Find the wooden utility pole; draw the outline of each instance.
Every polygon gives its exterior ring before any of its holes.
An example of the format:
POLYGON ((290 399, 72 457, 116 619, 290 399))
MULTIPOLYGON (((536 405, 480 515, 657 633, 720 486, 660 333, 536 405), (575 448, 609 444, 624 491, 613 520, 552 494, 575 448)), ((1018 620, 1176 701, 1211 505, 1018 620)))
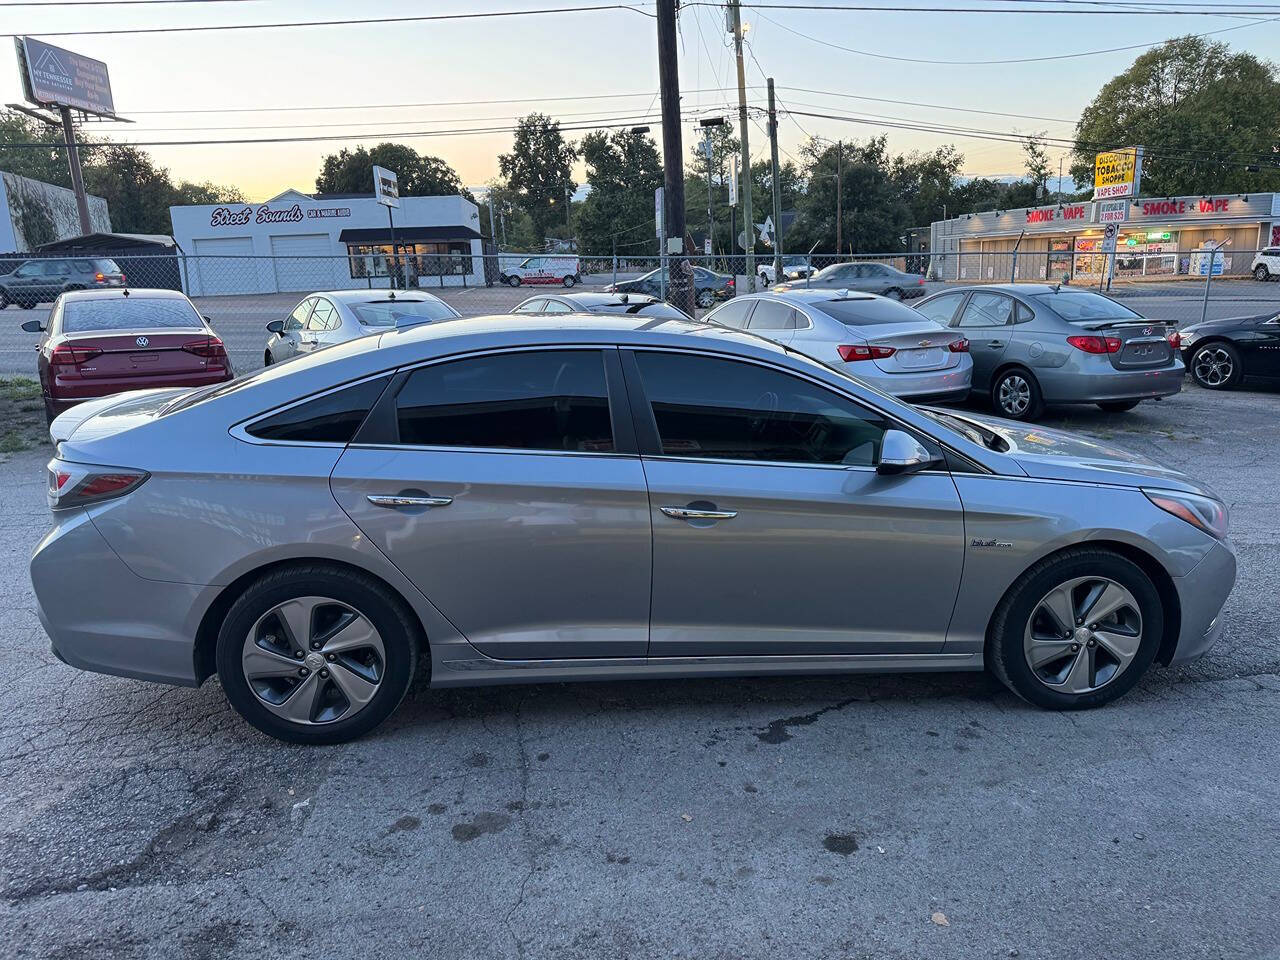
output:
POLYGON ((755 264, 754 255, 755 233, 752 209, 752 180, 750 160, 748 120, 743 52, 743 34, 739 0, 730 0, 729 5, 732 17, 737 73, 740 130, 742 174, 743 182, 740 187, 742 197, 744 230, 747 240, 745 247, 746 260, 745 265, 747 292, 755 292, 755 264))
POLYGON ((678 253, 668 256, 668 250, 662 250, 660 264, 667 266, 670 279, 668 300, 692 315, 694 307, 692 272, 686 259, 683 240, 685 235, 685 204, 682 139, 676 32, 676 0, 657 0, 657 23, 664 173, 664 215, 665 237, 678 241, 678 253))
POLYGON ((781 205, 777 132, 777 122, 774 81, 771 77, 767 79, 768 101, 768 129, 770 141, 771 159, 772 205, 774 256, 774 283, 781 283, 784 278, 782 264, 782 248, 781 205))

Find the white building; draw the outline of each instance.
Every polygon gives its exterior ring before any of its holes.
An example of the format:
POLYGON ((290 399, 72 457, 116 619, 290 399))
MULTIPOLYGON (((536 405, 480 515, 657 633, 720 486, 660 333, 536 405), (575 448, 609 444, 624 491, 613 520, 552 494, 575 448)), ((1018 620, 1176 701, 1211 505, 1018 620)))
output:
POLYGON ((395 245, 386 207, 377 203, 372 195, 309 195, 291 189, 265 202, 170 207, 174 237, 184 257, 184 281, 189 295, 250 294, 370 287, 405 286, 435 287, 483 285, 486 280, 477 205, 460 196, 401 197, 399 208, 392 210, 395 245))
MULTIPOLYGON (((26 253, 35 250, 39 245, 78 236, 82 233, 74 192, 66 188, 6 172, 0 172, 0 252, 26 253)), ((88 205, 93 232, 111 233, 111 224, 107 201, 100 197, 88 195, 88 205)))

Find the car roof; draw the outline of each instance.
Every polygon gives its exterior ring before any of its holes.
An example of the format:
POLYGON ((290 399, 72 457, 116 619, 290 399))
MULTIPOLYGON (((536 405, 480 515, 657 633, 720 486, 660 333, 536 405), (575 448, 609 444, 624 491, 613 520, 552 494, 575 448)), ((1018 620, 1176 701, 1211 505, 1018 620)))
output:
POLYGON ((861 300, 870 301, 886 299, 877 295, 858 291, 826 288, 800 288, 781 291, 763 291, 758 293, 742 295, 738 298, 768 296, 798 304, 837 301, 856 301, 861 300))
MULTIPOLYGON (((1027 296, 1059 292, 1059 285, 1043 283, 1000 283, 966 286, 960 289, 971 291, 990 291, 1027 296)), ((1096 291, 1061 284, 1061 290, 1068 292, 1096 293, 1096 291)), ((951 292, 950 289, 938 292, 951 292)))
POLYGON ((386 302, 392 300, 391 293, 395 294, 394 300, 409 302, 420 301, 433 301, 442 302, 439 297, 424 291, 415 290, 399 291, 382 288, 329 291, 319 291, 308 294, 304 297, 322 296, 343 303, 376 302, 386 302))
POLYGON ((62 294, 64 301, 99 300, 116 299, 187 300, 186 295, 179 291, 163 288, 146 288, 115 287, 111 288, 89 289, 70 291, 62 294))
POLYGON ((645 304, 659 302, 658 298, 645 294, 621 293, 584 292, 576 293, 554 293, 548 292, 534 295, 530 299, 553 297, 574 304, 582 305, 586 310, 599 305, 645 304))

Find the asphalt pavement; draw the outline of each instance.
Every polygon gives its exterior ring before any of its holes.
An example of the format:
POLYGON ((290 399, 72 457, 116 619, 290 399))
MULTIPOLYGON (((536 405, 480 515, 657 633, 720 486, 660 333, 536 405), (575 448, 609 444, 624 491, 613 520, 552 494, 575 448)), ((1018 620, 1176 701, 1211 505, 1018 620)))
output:
POLYGON ((1118 416, 1087 409, 1048 420, 1150 455, 1207 480, 1231 503, 1240 579, 1226 606, 1224 636, 1204 660, 1181 669, 1156 671, 1122 702, 1090 713, 1056 714, 1029 708, 982 674, 695 680, 415 691, 388 724, 360 743, 310 749, 272 742, 235 718, 215 681, 193 691, 77 672, 50 655, 27 579, 26 558, 49 524, 43 493, 45 449, 10 455, 0 462, 1 523, 7 542, 0 570, 0 956, 30 958, 602 958, 1205 958, 1280 957, 1280 789, 1276 746, 1280 736, 1280 505, 1275 492, 1280 469, 1280 391, 1212 393, 1194 389, 1118 416))

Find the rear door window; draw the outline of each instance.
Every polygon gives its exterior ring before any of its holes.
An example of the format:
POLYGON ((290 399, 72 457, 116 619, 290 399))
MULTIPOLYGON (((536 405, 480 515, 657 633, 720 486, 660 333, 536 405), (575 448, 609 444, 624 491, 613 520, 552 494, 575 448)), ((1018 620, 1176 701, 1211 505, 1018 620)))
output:
POLYGON ((758 301, 746 299, 732 301, 718 308, 705 318, 708 321, 739 329, 745 329, 752 310, 758 301))
POLYGON ((327 299, 317 298, 310 317, 307 323, 307 330, 314 332, 321 332, 333 329, 338 325, 338 318, 335 308, 327 299))
POLYGON ((564 314, 573 312, 573 308, 562 302, 555 300, 547 300, 544 310, 544 314, 564 314))
POLYGON ((763 330, 778 330, 795 329, 797 325, 797 315, 795 310, 786 304, 779 301, 765 299, 758 301, 756 308, 751 315, 748 329, 752 331, 763 330))

